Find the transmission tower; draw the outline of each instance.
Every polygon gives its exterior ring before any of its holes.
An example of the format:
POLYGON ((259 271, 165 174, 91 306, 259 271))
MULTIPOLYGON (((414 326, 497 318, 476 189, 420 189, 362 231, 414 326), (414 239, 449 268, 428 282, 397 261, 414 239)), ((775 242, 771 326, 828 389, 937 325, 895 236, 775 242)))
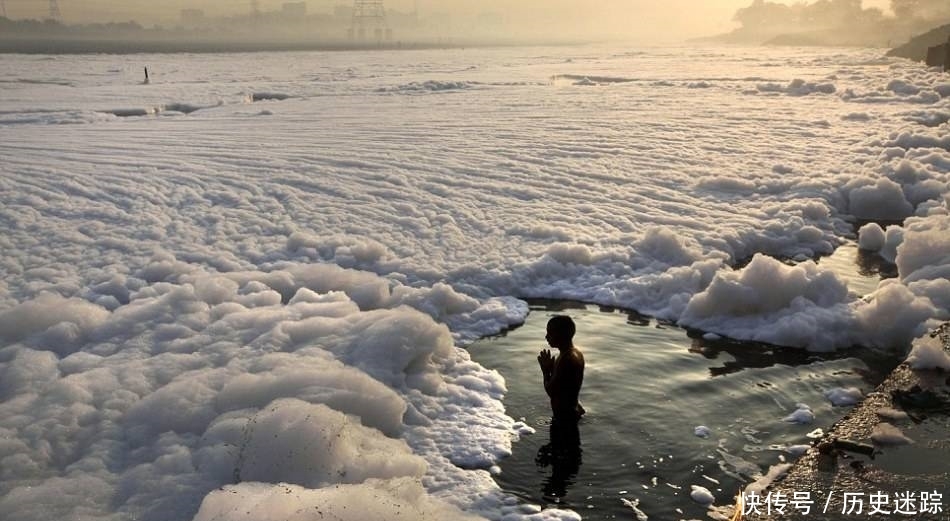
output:
POLYGON ((7 14, 4 0, 0 0, 0 15, 5 18, 7 17, 7 14))
POLYGON ((386 21, 385 9, 383 4, 383 0, 354 0, 352 19, 351 26, 349 30, 349 37, 363 40, 371 36, 377 41, 382 41, 384 37, 388 40, 392 38, 392 31, 388 27, 386 21))
POLYGON ((57 0, 49 0, 49 14, 48 18, 52 20, 59 21, 61 20, 61 14, 57 0))
POLYGON ((250 3, 250 8, 252 17, 256 18, 260 16, 261 13, 259 8, 259 4, 258 0, 251 0, 250 3))

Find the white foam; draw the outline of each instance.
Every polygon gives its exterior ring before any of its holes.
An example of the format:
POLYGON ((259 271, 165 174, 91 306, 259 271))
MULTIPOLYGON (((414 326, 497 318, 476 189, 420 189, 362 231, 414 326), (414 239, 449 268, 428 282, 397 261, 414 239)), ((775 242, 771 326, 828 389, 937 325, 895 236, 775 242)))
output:
POLYGON ((824 396, 835 406, 849 406, 859 403, 863 398, 863 393, 857 387, 851 387, 847 388, 836 388, 825 391, 824 396))
POLYGON ((639 509, 640 499, 634 499, 620 498, 620 501, 626 506, 632 510, 637 521, 648 521, 649 517, 646 513, 639 509))
POLYGON ((909 438, 898 428, 886 422, 883 422, 876 425, 872 431, 871 438, 872 442, 879 445, 904 445, 913 443, 913 440, 909 438))
POLYGON ((303 519, 305 515, 355 521, 371 518, 381 518, 397 520, 442 519, 458 519, 462 520, 479 519, 445 503, 431 500, 418 480, 401 479, 388 481, 371 480, 361 484, 340 485, 315 489, 289 484, 247 483, 225 486, 206 495, 193 521, 207 521, 242 518, 270 521, 293 519, 303 519))
POLYGON ((944 348, 940 339, 935 337, 925 336, 914 343, 914 346, 907 358, 907 362, 912 369, 917 370, 925 370, 940 369, 946 371, 950 371, 950 355, 944 348))
POLYGON ((452 91, 472 88, 477 85, 473 82, 457 81, 424 80, 426 81, 413 82, 393 87, 384 87, 377 90, 380 92, 405 93, 433 92, 452 91))
POLYGON ((894 422, 905 420, 909 419, 909 415, 905 412, 889 407, 885 407, 877 410, 876 414, 882 418, 889 421, 894 422))
POLYGON ((908 285, 918 281, 926 280, 930 281, 950 278, 950 220, 950 216, 944 215, 936 215, 925 219, 915 218, 910 220, 905 226, 904 238, 897 250, 898 256, 896 262, 901 279, 908 285))
POLYGON ((699 485, 691 485, 690 497, 699 504, 709 505, 715 502, 715 496, 706 488, 699 485))
POLYGON ((805 404, 799 403, 795 411, 794 411, 783 419, 785 422, 801 424, 809 424, 813 422, 815 418, 815 414, 809 406, 805 404))
POLYGON ((817 265, 809 261, 793 267, 765 256, 756 255, 747 266, 739 271, 720 273, 705 290, 692 297, 681 319, 681 323, 689 326, 718 332, 734 338, 744 338, 817 350, 832 350, 846 342, 842 335, 848 334, 835 327, 835 322, 847 320, 848 310, 848 292, 846 284, 829 271, 822 271, 817 265))
POLYGON ((849 213, 861 219, 900 220, 912 215, 914 208, 906 199, 903 191, 900 185, 887 178, 880 178, 875 181, 853 188, 849 195, 849 213))
POLYGON ((904 231, 903 227, 896 225, 886 227, 884 244, 879 253, 881 257, 890 262, 895 262, 897 257, 897 248, 903 243, 904 237, 904 231))
POLYGON ((783 93, 792 96, 805 96, 813 94, 834 94, 837 90, 834 84, 830 83, 824 83, 808 82, 802 79, 795 79, 785 85, 777 83, 764 83, 757 86, 758 91, 765 93, 783 93))
MULTIPOLYGON (((97 73, 115 68, 115 57, 91 55, 64 60, 14 54, 0 62, 0 76, 26 80, 0 84, 0 367, 0 431, 5 442, 0 475, 0 517, 23 520, 59 518, 176 518, 258 510, 255 501, 294 509, 324 504, 337 516, 397 517, 392 504, 376 509, 369 496, 406 504, 406 516, 458 517, 455 508, 496 518, 577 519, 573 512, 512 504, 490 477, 516 436, 529 432, 503 413, 504 379, 472 362, 459 346, 522 322, 528 306, 514 297, 572 298, 631 308, 717 335, 823 350, 862 345, 901 349, 948 313, 947 196, 950 144, 946 126, 920 127, 941 118, 942 80, 915 63, 880 60, 877 51, 769 50, 680 68, 686 51, 677 49, 607 60, 578 74, 608 88, 563 88, 549 79, 588 65, 526 56, 517 50, 479 50, 479 67, 459 69, 454 52, 328 55, 303 73, 280 55, 256 63, 250 78, 246 59, 232 55, 151 56, 163 80, 138 89, 139 76, 97 73), (784 262, 830 253, 850 236, 855 214, 911 218, 887 229, 880 255, 897 262, 901 275, 862 300, 850 295, 844 282, 806 260, 796 267, 784 262), (230 485, 236 470, 267 482, 230 485), (111 106, 128 116, 166 113, 172 117, 120 117, 100 111, 111 106), (742 93, 758 83, 776 83, 754 97, 742 93), (607 94, 613 110, 590 112, 607 94), (675 102, 682 118, 669 118, 668 102, 675 102), (640 125, 615 115, 636 112, 640 125), (843 65, 854 72, 827 80, 843 65), (650 80, 625 78, 630 69, 650 80)), ((759 476, 757 465, 724 453, 722 465, 735 475, 759 476)))
MULTIPOLYGON (((85 492, 100 510, 111 503, 92 485, 122 482, 128 496, 123 509, 186 517, 207 492, 235 480, 260 482, 264 494, 286 482, 317 490, 334 484, 379 481, 379 487, 404 489, 401 478, 460 482, 462 470, 443 459, 468 468, 488 468, 510 451, 512 421, 505 416, 499 399, 505 388, 500 376, 472 363, 464 352, 454 348, 450 331, 427 314, 406 306, 408 294, 396 293, 370 299, 364 291, 354 291, 354 297, 393 307, 364 311, 339 290, 320 293, 306 287, 363 288, 377 276, 335 269, 323 270, 302 266, 283 272, 244 272, 225 277, 207 274, 165 256, 146 271, 194 282, 156 283, 129 295, 129 303, 111 313, 80 300, 45 295, 4 312, 5 324, 31 345, 13 344, 10 361, 3 363, 0 389, 5 417, 23 407, 35 407, 38 423, 120 421, 124 428, 75 433, 50 430, 43 437, 54 452, 70 451, 78 443, 92 443, 79 462, 90 471, 70 479, 68 487, 85 492), (74 353, 60 362, 53 352, 40 350, 68 336, 74 353), (156 459, 142 465, 121 445, 151 451, 156 459), (271 285, 294 296, 285 304, 271 285), (164 504, 167 497, 177 497, 177 511, 164 504), (190 483, 187 493, 178 491, 176 483, 190 483), (23 320, 35 316, 41 323, 23 320)), ((47 470, 48 478, 31 488, 15 487, 0 505, 5 513, 17 512, 53 487, 67 484, 47 470)), ((471 309, 444 291, 433 291, 411 303, 448 318, 471 309)), ((44 450, 29 449, 21 453, 23 468, 43 469, 50 459, 44 450)), ((67 495, 48 503, 48 512, 74 512, 82 503, 67 495)), ((435 512, 450 508, 439 499, 419 497, 419 504, 435 512)), ((496 314, 492 312, 469 324, 484 329, 496 314)), ((245 498, 231 494, 224 497, 245 509, 245 498)))
POLYGON ((101 324, 110 316, 106 309, 78 298, 64 298, 58 294, 45 292, 32 299, 0 312, 0 338, 7 341, 16 341, 63 324, 69 331, 63 333, 70 337, 68 344, 73 344, 101 324))
POLYGON ((869 223, 862 226, 859 230, 859 239, 858 243, 860 248, 868 251, 877 252, 883 249, 885 244, 885 233, 883 228, 876 223, 869 223))
POLYGON ((841 118, 847 121, 855 121, 862 122, 869 121, 873 118, 871 115, 865 112, 854 112, 845 115, 841 118))
POLYGON ((854 316, 857 326, 863 334, 857 339, 858 343, 889 349, 906 346, 914 339, 926 333, 929 328, 937 324, 931 318, 940 313, 929 298, 916 296, 910 288, 892 279, 880 282, 878 289, 854 307, 854 316))
POLYGON ((775 481, 785 475, 791 469, 793 465, 789 463, 782 463, 780 464, 772 465, 766 473, 760 476, 754 481, 746 486, 744 490, 744 494, 749 494, 752 492, 761 493, 775 481))
POLYGON ((786 449, 788 453, 794 456, 800 456, 806 453, 812 446, 808 444, 798 444, 796 445, 792 445, 787 447, 786 449))
POLYGON ((921 88, 904 80, 896 79, 889 82, 886 89, 900 95, 907 95, 909 96, 918 94, 921 90, 921 88))

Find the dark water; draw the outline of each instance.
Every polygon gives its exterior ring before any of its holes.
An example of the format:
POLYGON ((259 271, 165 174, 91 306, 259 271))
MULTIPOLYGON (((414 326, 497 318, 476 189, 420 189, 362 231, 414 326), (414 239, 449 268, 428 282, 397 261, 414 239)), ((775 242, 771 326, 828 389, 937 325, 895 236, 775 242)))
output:
MULTIPOLYGON (((858 387, 865 393, 872 391, 896 365, 897 359, 863 350, 822 354, 726 340, 709 341, 694 333, 630 312, 576 303, 535 301, 524 325, 502 335, 477 342, 468 348, 476 361, 501 373, 506 379, 509 391, 504 402, 509 414, 537 430, 513 443, 513 455, 500 463, 499 486, 531 503, 574 509, 586 519, 637 519, 629 502, 638 502, 638 508, 652 519, 706 518, 706 508, 690 498, 691 484, 705 487, 716 497, 716 505, 731 504, 736 491, 773 465, 796 459, 786 448, 810 442, 813 429, 827 429, 851 408, 834 407, 823 394, 836 387, 858 387), (551 447, 550 414, 535 356, 544 345, 546 321, 555 314, 569 314, 577 324, 576 344, 584 351, 587 364, 581 399, 588 413, 579 425, 580 447, 551 447), (812 424, 793 424, 782 420, 796 409, 797 402, 809 405, 816 416, 812 424), (711 434, 705 438, 694 435, 696 426, 707 426, 711 434)), ((829 259, 854 268, 846 258, 829 259)))

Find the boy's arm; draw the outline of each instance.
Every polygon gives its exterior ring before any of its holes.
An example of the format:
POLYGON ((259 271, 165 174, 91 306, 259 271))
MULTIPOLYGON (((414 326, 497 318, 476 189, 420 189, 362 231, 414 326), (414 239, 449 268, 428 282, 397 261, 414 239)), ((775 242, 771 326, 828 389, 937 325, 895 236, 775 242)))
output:
POLYGON ((543 382, 545 391, 549 397, 553 397, 553 393, 559 383, 559 367, 558 360, 555 358, 549 366, 549 370, 543 371, 543 382))

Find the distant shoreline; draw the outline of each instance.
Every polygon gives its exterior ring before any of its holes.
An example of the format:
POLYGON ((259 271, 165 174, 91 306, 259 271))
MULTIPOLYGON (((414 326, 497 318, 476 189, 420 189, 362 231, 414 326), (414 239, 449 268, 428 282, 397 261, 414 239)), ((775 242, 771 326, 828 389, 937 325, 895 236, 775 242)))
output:
POLYGON ((454 48, 465 47, 456 43, 408 43, 396 42, 364 43, 339 41, 305 42, 230 41, 195 41, 149 40, 143 41, 46 38, 42 39, 0 39, 0 54, 149 54, 172 53, 236 53, 304 51, 403 50, 454 48))
POLYGON ((420 42, 416 41, 360 42, 341 40, 311 41, 293 41, 183 40, 167 40, 161 39, 136 41, 111 39, 47 38, 0 38, 0 54, 108 54, 233 53, 312 51, 388 51, 442 49, 459 49, 469 47, 501 47, 556 46, 584 44, 593 42, 503 42, 472 41, 420 42))

